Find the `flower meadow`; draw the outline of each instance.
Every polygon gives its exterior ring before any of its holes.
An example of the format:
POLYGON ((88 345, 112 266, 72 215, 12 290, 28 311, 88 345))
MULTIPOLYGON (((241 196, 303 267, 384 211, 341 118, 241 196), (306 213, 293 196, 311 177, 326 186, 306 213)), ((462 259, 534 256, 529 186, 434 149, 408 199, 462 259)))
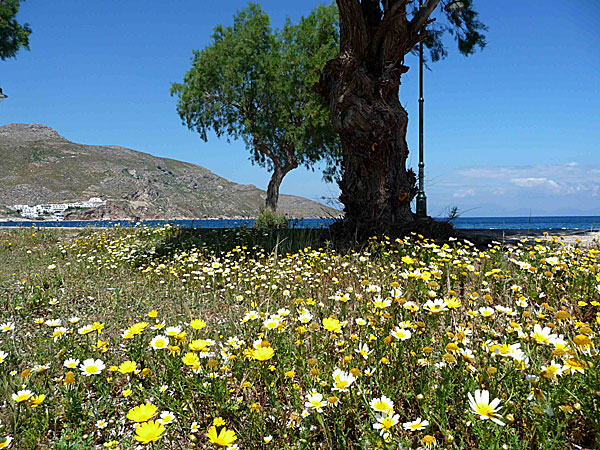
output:
POLYGON ((168 226, 158 228, 63 231, 30 228, 0 232, 0 448, 33 449, 190 449, 410 449, 600 449, 600 259, 598 247, 578 248, 549 237, 506 247, 496 242, 480 247, 462 239, 439 244, 415 234, 403 239, 374 238, 360 250, 336 251, 319 235, 291 229, 269 232, 246 229, 188 232, 168 226))

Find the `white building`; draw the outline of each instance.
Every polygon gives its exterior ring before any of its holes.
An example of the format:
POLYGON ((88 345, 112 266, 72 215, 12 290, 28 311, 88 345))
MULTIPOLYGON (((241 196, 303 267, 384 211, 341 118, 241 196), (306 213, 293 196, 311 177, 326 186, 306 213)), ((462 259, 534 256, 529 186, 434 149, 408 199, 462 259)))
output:
POLYGON ((32 206, 19 204, 8 207, 21 213, 21 216, 26 218, 35 219, 49 215, 56 220, 64 220, 64 212, 68 209, 91 208, 100 206, 106 204, 106 201, 96 197, 92 197, 88 201, 80 202, 58 203, 49 203, 32 206))

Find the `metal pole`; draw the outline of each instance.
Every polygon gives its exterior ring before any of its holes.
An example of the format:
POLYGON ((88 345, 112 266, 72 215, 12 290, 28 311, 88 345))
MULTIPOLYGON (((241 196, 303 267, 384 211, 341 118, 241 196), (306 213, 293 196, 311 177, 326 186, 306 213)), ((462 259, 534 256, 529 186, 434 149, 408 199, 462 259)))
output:
MULTIPOLYGON (((419 61, 420 65, 419 70, 419 146, 419 156, 418 193, 416 199, 416 214, 420 217, 427 217, 427 201, 424 189, 424 132, 423 127, 424 105, 423 82, 423 71, 424 67, 423 50, 423 40, 419 44, 419 61)), ((422 0, 419 0, 419 6, 422 7, 422 0)))

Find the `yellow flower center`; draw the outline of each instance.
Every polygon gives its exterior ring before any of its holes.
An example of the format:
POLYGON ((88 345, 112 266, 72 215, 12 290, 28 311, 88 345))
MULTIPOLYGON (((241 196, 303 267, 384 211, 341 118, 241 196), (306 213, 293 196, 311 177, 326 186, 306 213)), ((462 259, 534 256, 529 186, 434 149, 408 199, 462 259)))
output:
POLYGON ((479 403, 475 405, 477 413, 481 416, 485 416, 490 418, 494 417, 494 408, 492 408, 489 404, 485 403, 479 403))
POLYGON ((387 403, 382 401, 377 401, 373 406, 373 408, 377 411, 385 411, 389 410, 389 407, 387 403))
POLYGON ((381 422, 381 424, 384 429, 389 430, 394 424, 394 422, 392 418, 386 417, 381 422))

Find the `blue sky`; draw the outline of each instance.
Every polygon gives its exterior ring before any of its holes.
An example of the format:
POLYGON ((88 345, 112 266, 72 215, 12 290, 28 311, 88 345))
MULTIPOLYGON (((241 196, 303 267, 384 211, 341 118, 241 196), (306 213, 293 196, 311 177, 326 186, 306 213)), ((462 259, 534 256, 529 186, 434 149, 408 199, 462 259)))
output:
MULTIPOLYGON (((600 214, 600 27, 600 3, 586 0, 474 0, 483 22, 489 26, 487 49, 468 58, 460 56, 450 41, 450 57, 432 65, 432 71, 425 74, 425 122, 426 188, 431 216, 443 215, 449 207, 458 206, 465 216, 580 214, 600 214)), ((19 20, 32 25, 31 51, 21 51, 16 59, 0 62, 0 85, 9 96, 0 106, 0 123, 42 123, 54 128, 71 141, 89 144, 120 145, 152 154, 197 163, 232 181, 266 188, 270 174, 249 162, 243 144, 213 138, 206 143, 182 125, 169 92, 171 82, 179 82, 190 66, 191 51, 204 48, 216 23, 230 24, 234 13, 248 4, 241 0, 202 1, 190 0, 106 0, 100 1, 28 0, 22 4, 19 20)), ((404 77, 400 97, 410 116, 408 140, 411 153, 408 164, 416 168, 418 160, 418 68, 416 58, 407 59, 411 69, 404 77)), ((299 169, 285 177, 281 191, 317 199, 338 197, 337 186, 323 183, 319 173, 299 169)), ((278 28, 288 15, 294 20, 311 11, 318 0, 287 2, 268 0, 260 2, 278 28)))

